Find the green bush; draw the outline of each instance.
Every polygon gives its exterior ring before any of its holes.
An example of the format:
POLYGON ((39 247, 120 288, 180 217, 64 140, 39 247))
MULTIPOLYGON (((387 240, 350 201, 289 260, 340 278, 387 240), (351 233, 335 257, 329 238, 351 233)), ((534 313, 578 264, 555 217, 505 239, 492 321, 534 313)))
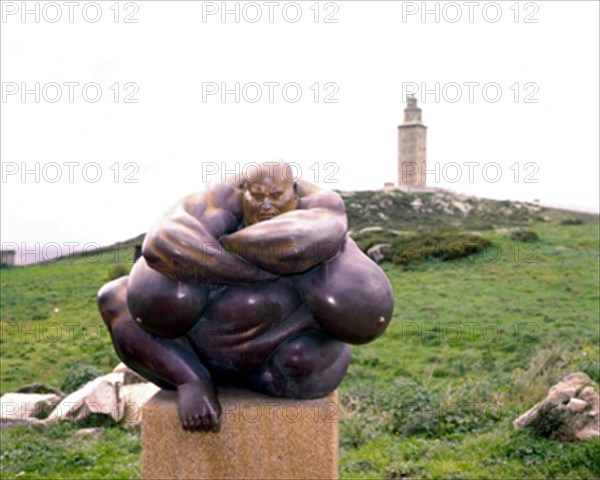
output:
POLYGON ((467 396, 454 399, 445 398, 440 393, 416 384, 412 389, 405 390, 398 398, 398 406, 395 410, 393 420, 391 424, 394 433, 406 436, 423 436, 429 438, 439 438, 458 433, 481 432, 491 428, 501 417, 499 406, 492 403, 474 401, 467 396))
POLYGON ((355 449, 366 443, 371 439, 376 437, 375 425, 371 418, 365 415, 355 415, 340 421, 340 436, 339 434, 341 448, 346 449, 355 449))
POLYGON ((569 218, 562 220, 560 223, 560 225, 581 225, 585 222, 582 219, 578 218, 569 218))
POLYGON ((495 454, 509 460, 517 459, 527 466, 540 466, 544 465, 548 472, 553 474, 550 478, 591 478, 588 472, 596 472, 595 479, 600 469, 600 443, 595 439, 572 444, 566 444, 552 441, 534 434, 526 430, 513 431, 505 445, 501 446, 495 454))
POLYGON ((96 367, 92 365, 78 363, 76 362, 70 362, 65 373, 62 377, 60 383, 60 389, 66 393, 72 393, 86 383, 104 374, 96 367))
POLYGON ((109 268, 108 273, 108 280, 113 280, 118 278, 129 274, 129 267, 122 263, 118 263, 109 268))
POLYGON ((340 425, 340 432, 344 434, 342 445, 346 448, 356 448, 377 436, 379 430, 396 436, 409 437, 442 438, 454 434, 486 431, 494 426, 502 417, 500 406, 491 396, 492 386, 484 382, 459 387, 450 395, 406 378, 398 378, 389 384, 385 390, 369 386, 360 386, 348 392, 342 400, 343 410, 351 413, 348 419, 343 419, 340 425))
POLYGON ((359 247, 366 252, 373 246, 379 244, 389 244, 390 246, 383 251, 384 259, 390 261, 396 265, 405 267, 425 262, 429 260, 449 261, 468 257, 493 245, 490 241, 478 235, 455 231, 419 230, 413 233, 405 234, 399 234, 386 230, 358 232, 353 237, 359 247))
POLYGON ((361 250, 366 251, 373 246, 382 243, 391 243, 397 241, 399 234, 398 234, 386 229, 369 229, 365 231, 361 231, 351 236, 355 241, 361 250))
POLYGON ((586 373, 593 380, 597 383, 600 383, 600 363, 597 361, 590 361, 583 369, 584 373, 586 373))
POLYGON ((535 231, 529 230, 517 230, 512 232, 510 236, 511 240, 521 242, 530 242, 539 241, 540 239, 539 235, 535 231))

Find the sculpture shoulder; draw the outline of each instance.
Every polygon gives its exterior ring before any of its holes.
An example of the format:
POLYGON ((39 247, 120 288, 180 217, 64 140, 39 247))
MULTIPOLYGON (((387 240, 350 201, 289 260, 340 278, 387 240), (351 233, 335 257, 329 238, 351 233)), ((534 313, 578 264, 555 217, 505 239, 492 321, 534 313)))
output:
POLYGON ((224 211, 232 214, 235 218, 240 219, 242 212, 242 191, 235 183, 217 183, 215 184, 209 184, 204 191, 188 195, 181 200, 178 205, 182 207, 189 214, 198 219, 204 218, 215 214, 224 211))
POLYGON ((298 193, 300 200, 299 209, 324 208, 342 215, 345 215, 345 208, 343 198, 337 193, 330 190, 325 190, 312 183, 304 181, 298 181, 298 193))

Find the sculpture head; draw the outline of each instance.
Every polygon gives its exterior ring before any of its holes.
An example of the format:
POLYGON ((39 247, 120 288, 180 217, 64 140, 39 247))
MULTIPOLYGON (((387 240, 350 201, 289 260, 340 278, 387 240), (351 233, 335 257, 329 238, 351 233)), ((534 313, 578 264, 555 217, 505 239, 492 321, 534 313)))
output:
POLYGON ((252 174, 247 176, 244 182, 242 199, 244 223, 248 226, 269 219, 286 212, 294 210, 298 207, 297 185, 292 177, 288 163, 282 162, 267 162, 252 170, 252 174))

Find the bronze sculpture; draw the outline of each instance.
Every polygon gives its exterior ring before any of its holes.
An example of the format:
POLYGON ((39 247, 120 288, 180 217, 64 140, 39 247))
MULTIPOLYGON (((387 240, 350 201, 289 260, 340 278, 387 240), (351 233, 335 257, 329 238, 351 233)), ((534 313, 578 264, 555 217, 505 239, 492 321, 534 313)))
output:
POLYGON ((224 383, 243 387, 276 397, 307 398, 322 397, 337 388, 349 364, 349 345, 370 342, 383 332, 391 319, 393 300, 391 285, 382 270, 364 254, 347 235, 347 222, 343 201, 336 192, 322 190, 307 181, 290 179, 287 163, 264 163, 250 176, 209 186, 205 192, 186 197, 164 216, 147 234, 143 246, 143 257, 138 260, 129 275, 106 284, 98 293, 98 304, 118 355, 127 365, 160 387, 178 390, 178 409, 183 428, 190 430, 219 431, 221 410, 214 385, 224 383))

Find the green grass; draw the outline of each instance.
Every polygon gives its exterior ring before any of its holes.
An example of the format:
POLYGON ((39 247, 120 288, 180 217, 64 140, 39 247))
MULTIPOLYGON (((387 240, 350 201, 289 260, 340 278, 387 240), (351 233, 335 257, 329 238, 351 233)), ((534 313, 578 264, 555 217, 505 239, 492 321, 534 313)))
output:
MULTIPOLYGON (((596 440, 567 446, 512 430, 512 419, 545 396, 549 387, 568 373, 581 370, 599 382, 599 235, 597 222, 582 225, 533 227, 541 240, 530 244, 511 241, 509 233, 481 232, 495 245, 472 257, 452 262, 430 261, 404 271, 390 264, 382 264, 395 289, 395 317, 386 333, 373 343, 353 348, 351 366, 341 386, 340 441, 341 477, 354 478, 599 478, 600 446, 596 440)), ((115 260, 108 250, 95 262, 61 260, 57 263, 2 270, 2 341, 1 388, 4 393, 27 383, 40 382, 59 387, 66 365, 76 360, 107 372, 118 362, 96 309, 95 296, 115 260), (53 323, 61 329, 61 336, 47 328, 53 323)), ((139 478, 139 437, 118 427, 105 427, 100 441, 70 439, 75 427, 60 424, 43 431, 22 428, 2 431, 2 478, 139 478)))
POLYGON ((53 263, 39 264, 24 267, 2 268, 1 272, 0 317, 0 343, 2 354, 0 391, 4 393, 28 383, 43 382, 58 388, 67 363, 74 361, 95 366, 104 371, 112 369, 119 361, 112 348, 109 335, 99 315, 96 304, 96 292, 108 279, 109 269, 120 260, 113 252, 105 252, 98 256, 78 257, 74 259, 64 258, 53 263))
POLYGON ((78 427, 66 423, 51 426, 45 430, 39 429, 29 430, 26 426, 2 431, 2 452, 0 456, 2 467, 1 478, 59 478, 86 479, 109 478, 140 478, 140 456, 141 448, 139 434, 128 432, 116 426, 104 428, 101 439, 95 440, 89 437, 72 437, 78 427))

